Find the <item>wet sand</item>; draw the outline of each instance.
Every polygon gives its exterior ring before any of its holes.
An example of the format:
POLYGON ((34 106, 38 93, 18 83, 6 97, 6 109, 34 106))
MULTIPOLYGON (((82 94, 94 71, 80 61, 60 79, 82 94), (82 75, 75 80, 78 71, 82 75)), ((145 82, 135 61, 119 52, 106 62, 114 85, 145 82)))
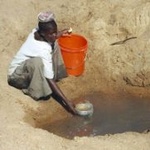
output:
POLYGON ((149 98, 140 97, 136 97, 123 92, 119 94, 121 95, 106 95, 102 93, 94 93, 90 95, 86 95, 83 99, 83 97, 78 98, 76 101, 80 102, 81 100, 85 99, 89 101, 93 104, 94 108, 94 112, 92 116, 90 117, 68 117, 52 123, 44 125, 42 128, 49 131, 50 132, 63 137, 67 138, 72 139, 76 136, 82 137, 83 136, 89 136, 91 137, 101 135, 112 134, 128 132, 137 132, 141 133, 145 131, 150 129, 150 120, 149 116, 150 112, 150 102, 149 98))

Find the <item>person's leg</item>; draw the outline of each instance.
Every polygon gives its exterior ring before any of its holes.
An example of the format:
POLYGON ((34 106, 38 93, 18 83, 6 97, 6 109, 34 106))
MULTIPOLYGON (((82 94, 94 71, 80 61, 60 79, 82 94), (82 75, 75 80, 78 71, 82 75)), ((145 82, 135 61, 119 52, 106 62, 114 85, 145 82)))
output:
POLYGON ((27 94, 31 96, 33 99, 38 100, 42 98, 43 96, 43 98, 49 96, 52 92, 45 77, 44 78, 43 69, 43 63, 41 58, 37 57, 35 58, 33 58, 26 61, 24 66, 24 70, 27 70, 27 72, 30 72, 30 83, 27 89, 28 90, 27 94))
POLYGON ((29 77, 29 73, 27 72, 23 69, 24 65, 24 61, 20 66, 18 66, 12 75, 8 76, 8 83, 9 85, 14 87, 18 89, 24 89, 28 87, 30 82, 29 77))
POLYGON ((12 75, 8 77, 8 84, 19 89, 23 89, 21 90, 25 93, 24 94, 31 96, 33 99, 37 100, 41 98, 42 97, 48 97, 52 92, 50 88, 46 79, 43 74, 43 63, 41 59, 42 58, 36 57, 37 58, 32 58, 27 60, 18 67, 12 75))
POLYGON ((54 78, 57 82, 58 81, 62 79, 67 77, 68 75, 67 74, 66 67, 65 67, 63 59, 61 53, 60 48, 57 41, 56 40, 55 44, 53 56, 53 64, 54 74, 54 78))

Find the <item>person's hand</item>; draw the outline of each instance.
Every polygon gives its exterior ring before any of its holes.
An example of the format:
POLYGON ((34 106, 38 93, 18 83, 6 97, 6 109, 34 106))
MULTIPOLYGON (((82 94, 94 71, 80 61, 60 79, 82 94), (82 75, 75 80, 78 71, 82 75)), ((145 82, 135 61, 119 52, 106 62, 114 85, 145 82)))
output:
POLYGON ((58 32, 57 34, 57 38, 61 37, 62 36, 70 36, 70 35, 72 32, 72 28, 67 28, 69 29, 64 29, 58 32))
POLYGON ((73 103, 71 102, 69 102, 67 103, 68 107, 68 112, 69 110, 72 114, 77 115, 77 112, 73 103))
POLYGON ((62 36, 66 35, 70 35, 72 32, 72 28, 67 28, 69 29, 65 29, 60 32, 62 32, 62 36))

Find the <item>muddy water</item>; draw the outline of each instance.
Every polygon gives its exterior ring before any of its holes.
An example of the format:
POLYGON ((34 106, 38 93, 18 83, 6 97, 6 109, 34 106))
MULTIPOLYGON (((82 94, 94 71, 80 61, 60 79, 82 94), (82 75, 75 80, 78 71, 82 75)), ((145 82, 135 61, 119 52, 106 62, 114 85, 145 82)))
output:
POLYGON ((83 97, 78 98, 76 101, 88 100, 92 103, 94 107, 94 111, 93 116, 89 117, 71 117, 49 124, 47 124, 43 127, 42 128, 57 135, 67 138, 71 139, 75 137, 76 136, 92 136, 109 134, 122 133, 127 131, 131 131, 142 132, 146 130, 150 129, 150 99, 148 98, 136 97, 122 93, 115 95, 108 95, 100 93, 92 93, 94 94, 87 95, 83 97))

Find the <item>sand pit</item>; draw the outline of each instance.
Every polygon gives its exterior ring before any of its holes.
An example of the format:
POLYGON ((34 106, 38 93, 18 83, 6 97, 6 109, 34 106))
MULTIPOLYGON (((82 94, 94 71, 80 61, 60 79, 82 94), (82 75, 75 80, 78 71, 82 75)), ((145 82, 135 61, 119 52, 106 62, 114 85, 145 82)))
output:
POLYGON ((149 29, 150 20, 149 16, 150 10, 150 3, 145 0, 125 0, 127 1, 119 0, 108 1, 98 0, 89 2, 88 0, 74 1, 65 0, 61 2, 58 0, 54 1, 50 0, 37 1, 29 0, 25 1, 21 0, 15 0, 11 1, 5 0, 1 0, 0 5, 1 12, 0 17, 0 61, 1 59, 0 68, 0 86, 1 90, 0 97, 0 149, 3 150, 13 149, 18 150, 64 150, 68 149, 70 150, 83 149, 87 150, 96 149, 133 150, 148 150, 150 146, 150 133, 146 132, 139 133, 137 132, 127 132, 115 134, 107 134, 102 136, 90 137, 75 137, 72 141, 39 128, 36 126, 42 126, 48 120, 51 122, 55 122, 59 120, 70 116, 55 100, 51 99, 47 101, 41 101, 37 102, 25 95, 20 91, 7 85, 7 70, 9 63, 24 41, 31 30, 37 26, 36 15, 42 10, 46 10, 50 9, 55 12, 59 28, 72 27, 73 32, 82 34, 88 39, 88 53, 85 66, 85 71, 83 75, 79 77, 75 77, 71 76, 61 81, 59 85, 67 97, 73 101, 77 98, 95 92, 101 92, 105 94, 114 95, 122 92, 123 91, 137 97, 145 97, 149 100, 150 91, 149 87, 150 83, 150 77, 149 79, 150 69, 149 60, 150 56, 149 49, 149 35, 150 27, 149 29), (112 44, 112 43, 121 42, 118 44, 112 44), (132 39, 120 42, 130 38, 132 39))

